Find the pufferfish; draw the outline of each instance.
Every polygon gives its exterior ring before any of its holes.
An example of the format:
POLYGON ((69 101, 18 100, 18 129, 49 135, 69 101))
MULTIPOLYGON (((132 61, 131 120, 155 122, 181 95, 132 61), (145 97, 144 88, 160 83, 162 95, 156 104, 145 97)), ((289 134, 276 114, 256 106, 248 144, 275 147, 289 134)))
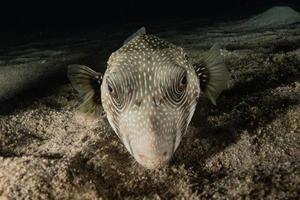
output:
POLYGON ((151 169, 159 168, 167 164, 178 147, 185 133, 193 115, 201 92, 215 105, 217 97, 228 86, 229 73, 220 54, 220 49, 217 44, 211 48, 204 59, 200 62, 195 64, 190 62, 184 49, 153 35, 147 35, 143 27, 125 42, 121 48, 111 54, 107 63, 107 68, 104 74, 99 73, 83 65, 69 65, 68 70, 68 77, 72 85, 80 94, 82 98, 82 104, 78 107, 84 112, 95 117, 106 116, 110 125, 128 151, 135 159, 140 164, 146 168, 151 169))

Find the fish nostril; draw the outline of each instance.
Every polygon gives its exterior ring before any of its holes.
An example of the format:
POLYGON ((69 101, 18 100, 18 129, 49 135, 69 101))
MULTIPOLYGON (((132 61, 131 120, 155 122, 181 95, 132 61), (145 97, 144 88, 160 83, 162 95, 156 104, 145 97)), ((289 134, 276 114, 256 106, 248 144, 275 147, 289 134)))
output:
POLYGON ((162 101, 163 100, 159 97, 152 97, 154 105, 155 106, 157 107, 161 105, 162 101))
POLYGON ((163 156, 167 156, 167 152, 166 150, 163 154, 163 156))
POLYGON ((141 107, 140 106, 142 102, 142 100, 140 99, 138 100, 136 100, 135 104, 137 107, 141 107))

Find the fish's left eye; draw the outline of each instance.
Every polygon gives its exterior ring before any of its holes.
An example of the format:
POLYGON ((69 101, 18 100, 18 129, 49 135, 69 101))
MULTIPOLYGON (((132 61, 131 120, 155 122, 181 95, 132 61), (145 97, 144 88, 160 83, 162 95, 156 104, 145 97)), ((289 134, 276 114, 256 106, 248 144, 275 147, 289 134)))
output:
POLYGON ((186 74, 181 78, 180 82, 181 86, 183 86, 187 84, 187 79, 186 74))
POLYGON ((187 60, 188 60, 188 56, 185 52, 184 54, 184 58, 187 60))
POLYGON ((179 85, 181 89, 184 89, 187 85, 187 73, 185 72, 182 76, 180 80, 180 81, 179 85))

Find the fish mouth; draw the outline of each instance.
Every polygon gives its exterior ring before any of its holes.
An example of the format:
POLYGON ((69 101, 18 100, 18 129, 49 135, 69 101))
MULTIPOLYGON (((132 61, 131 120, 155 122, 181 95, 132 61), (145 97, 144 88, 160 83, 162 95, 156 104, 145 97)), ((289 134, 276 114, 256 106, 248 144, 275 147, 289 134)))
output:
POLYGON ((148 153, 144 151, 139 151, 133 148, 132 145, 132 143, 133 142, 129 141, 129 151, 136 161, 141 165, 146 168, 151 170, 156 169, 162 168, 162 167, 167 165, 170 161, 172 157, 175 145, 172 146, 169 151, 159 152, 154 153, 154 151, 148 153))
POLYGON ((140 137, 136 139, 131 137, 131 134, 127 134, 124 138, 123 143, 126 148, 128 151, 133 157, 137 163, 148 169, 157 169, 162 167, 168 164, 170 161, 173 155, 176 150, 176 142, 179 136, 175 134, 171 134, 174 136, 168 141, 163 140, 162 142, 160 138, 152 139, 148 138, 140 137))
MULTIPOLYGON (((143 114, 132 112, 123 114, 120 121, 120 130, 123 137, 123 143, 126 148, 133 158, 140 164, 146 168, 150 169, 159 168, 169 163, 173 154, 176 149, 176 141, 179 136, 175 137, 177 132, 176 127, 164 126, 163 122, 154 116, 150 116, 143 114)), ((167 121, 169 126, 171 122, 167 121)))
POLYGON ((166 166, 169 162, 171 157, 167 157, 163 156, 155 158, 150 158, 142 154, 135 154, 134 156, 136 161, 141 165, 146 168, 150 170, 158 169, 163 167, 166 166))

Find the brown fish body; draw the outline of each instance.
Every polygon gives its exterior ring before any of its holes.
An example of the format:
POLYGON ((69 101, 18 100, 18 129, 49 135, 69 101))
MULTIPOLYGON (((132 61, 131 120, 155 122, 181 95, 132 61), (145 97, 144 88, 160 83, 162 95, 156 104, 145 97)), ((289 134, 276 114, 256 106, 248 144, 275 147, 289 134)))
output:
POLYGON ((178 147, 182 137, 185 133, 195 110, 197 100, 202 88, 214 104, 216 98, 226 86, 228 78, 228 72, 220 58, 219 51, 214 48, 207 58, 205 65, 194 65, 189 62, 183 49, 163 40, 151 35, 142 34, 136 36, 110 56, 106 72, 103 76, 83 66, 69 66, 69 77, 73 85, 84 97, 82 106, 85 111, 95 114, 100 113, 100 92, 102 105, 108 120, 113 129, 130 153, 139 163, 147 168, 151 169, 160 167, 168 163, 175 151, 178 147), (101 81, 101 92, 96 88, 94 83, 101 81))

